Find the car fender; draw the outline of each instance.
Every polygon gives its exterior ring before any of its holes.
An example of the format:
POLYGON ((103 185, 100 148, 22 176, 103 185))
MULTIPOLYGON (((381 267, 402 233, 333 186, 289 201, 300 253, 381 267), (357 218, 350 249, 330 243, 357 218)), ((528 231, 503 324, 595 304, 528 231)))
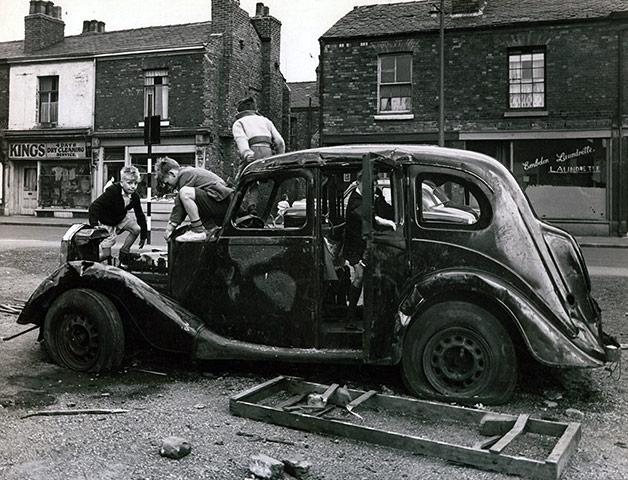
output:
MULTIPOLYGON (((46 312, 57 297, 67 290, 80 287, 96 290, 108 296, 120 310, 123 317, 129 317, 142 336, 153 346, 159 349, 182 353, 193 353, 196 336, 203 326, 203 321, 169 298, 160 293, 135 276, 119 268, 88 261, 72 261, 64 264, 42 282, 30 297, 17 320, 19 324, 35 324, 43 327, 46 312)), ((40 340, 42 336, 40 328, 40 340)))
MULTIPOLYGON (((569 332, 567 328, 560 328, 561 321, 555 312, 550 311, 542 312, 520 291, 511 284, 504 281, 500 278, 482 271, 466 270, 438 271, 416 280, 402 299, 397 315, 395 332, 396 336, 395 343, 398 347, 402 347, 405 333, 412 320, 416 320, 426 308, 445 299, 465 297, 481 306, 491 303, 507 314, 509 320, 516 328, 532 356, 541 363, 553 366, 595 367, 604 365, 604 350, 587 329, 580 329, 576 332, 569 332), (589 353, 582 350, 571 340, 576 336, 584 336, 579 340, 591 348, 589 353)), ((395 361, 400 359, 401 349, 397 348, 399 357, 395 361)))

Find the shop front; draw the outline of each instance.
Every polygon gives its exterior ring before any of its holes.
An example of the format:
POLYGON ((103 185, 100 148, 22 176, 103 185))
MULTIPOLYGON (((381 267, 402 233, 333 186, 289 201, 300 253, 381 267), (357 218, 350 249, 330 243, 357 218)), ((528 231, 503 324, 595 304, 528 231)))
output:
POLYGON ((35 139, 30 141, 8 139, 8 167, 5 177, 5 215, 27 215, 69 217, 85 217, 92 198, 91 152, 87 142, 83 136, 79 139, 75 138, 35 139))
POLYGON ((577 235, 609 235, 611 221, 610 158, 609 138, 599 136, 576 138, 515 138, 509 140, 477 141, 467 139, 465 148, 485 153, 497 158, 510 169, 526 194, 538 217, 568 230, 577 235))

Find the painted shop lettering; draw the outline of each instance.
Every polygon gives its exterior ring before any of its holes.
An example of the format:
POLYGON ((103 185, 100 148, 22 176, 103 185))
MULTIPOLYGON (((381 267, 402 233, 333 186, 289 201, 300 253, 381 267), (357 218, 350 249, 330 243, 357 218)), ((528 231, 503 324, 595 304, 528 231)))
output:
POLYGON ((9 152, 9 156, 12 157, 22 158, 27 157, 31 158, 34 157, 46 157, 46 148, 45 144, 33 144, 23 143, 21 144, 10 144, 9 152))
MULTIPOLYGON (((570 153, 562 152, 555 154, 555 161, 562 164, 563 162, 594 153, 596 151, 591 146, 587 145, 582 148, 578 148, 574 151, 570 153)), ((522 162, 522 166, 525 171, 550 163, 550 160, 541 155, 541 157, 536 159, 532 162, 526 161, 522 162)), ((572 167, 556 167, 550 166, 549 173, 585 173, 585 171, 573 171, 568 172, 562 170, 571 169, 576 169, 581 168, 576 166, 572 167)), ((595 172, 599 171, 599 167, 591 166, 585 166, 582 168, 591 168, 586 172, 595 172)))

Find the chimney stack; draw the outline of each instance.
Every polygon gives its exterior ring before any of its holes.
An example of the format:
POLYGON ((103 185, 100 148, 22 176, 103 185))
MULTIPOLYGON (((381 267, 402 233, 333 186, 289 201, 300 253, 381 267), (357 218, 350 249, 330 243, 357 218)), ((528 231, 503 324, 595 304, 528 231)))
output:
POLYGON ((30 0, 29 13, 25 18, 24 53, 30 53, 44 49, 61 42, 64 40, 64 29, 65 25, 62 19, 62 8, 54 5, 52 1, 30 0))
POLYGON ((452 0, 452 14, 475 14, 479 13, 480 8, 481 0, 452 0))
POLYGON ((255 16, 263 16, 264 14, 264 4, 260 2, 256 4, 256 11, 255 16))
POLYGON ((105 22, 100 21, 96 20, 83 20, 83 29, 81 34, 92 33, 100 33, 105 32, 105 22))

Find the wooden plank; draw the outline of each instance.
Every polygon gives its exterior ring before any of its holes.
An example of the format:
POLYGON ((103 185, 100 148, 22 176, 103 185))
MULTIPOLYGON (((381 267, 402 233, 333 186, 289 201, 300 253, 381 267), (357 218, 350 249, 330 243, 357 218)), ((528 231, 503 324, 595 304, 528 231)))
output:
POLYGON ((281 411, 267 406, 251 404, 246 402, 232 402, 230 406, 231 412, 236 415, 310 432, 328 434, 352 439, 399 449, 422 455, 434 456, 454 462, 472 466, 483 469, 521 476, 525 478, 536 478, 544 480, 556 480, 552 469, 548 469, 547 465, 543 462, 527 458, 492 454, 486 451, 395 432, 386 431, 333 419, 325 419, 302 413, 292 413, 281 411))
POLYGON ((277 405, 277 408, 284 409, 282 408, 293 406, 302 401, 307 397, 308 393, 299 393, 282 402, 277 405))
POLYGON ((252 402, 255 402, 265 398, 281 390, 286 382, 287 378, 283 376, 279 376, 244 391, 230 398, 230 403, 245 400, 252 402))
POLYGON ((576 449, 581 437, 581 426, 579 423, 571 422, 567 427, 550 454, 545 461, 551 468, 555 469, 555 478, 559 478, 569 459, 576 449))
POLYGON ((525 431, 529 417, 529 415, 525 414, 520 414, 515 424, 510 431, 503 436, 496 444, 489 448, 489 452, 495 454, 501 453, 504 448, 508 446, 516 437, 525 431))
POLYGON ((495 435, 485 440, 478 442, 474 444, 473 448, 480 449, 482 450, 487 449, 492 446, 498 441, 502 438, 502 435, 495 435))

